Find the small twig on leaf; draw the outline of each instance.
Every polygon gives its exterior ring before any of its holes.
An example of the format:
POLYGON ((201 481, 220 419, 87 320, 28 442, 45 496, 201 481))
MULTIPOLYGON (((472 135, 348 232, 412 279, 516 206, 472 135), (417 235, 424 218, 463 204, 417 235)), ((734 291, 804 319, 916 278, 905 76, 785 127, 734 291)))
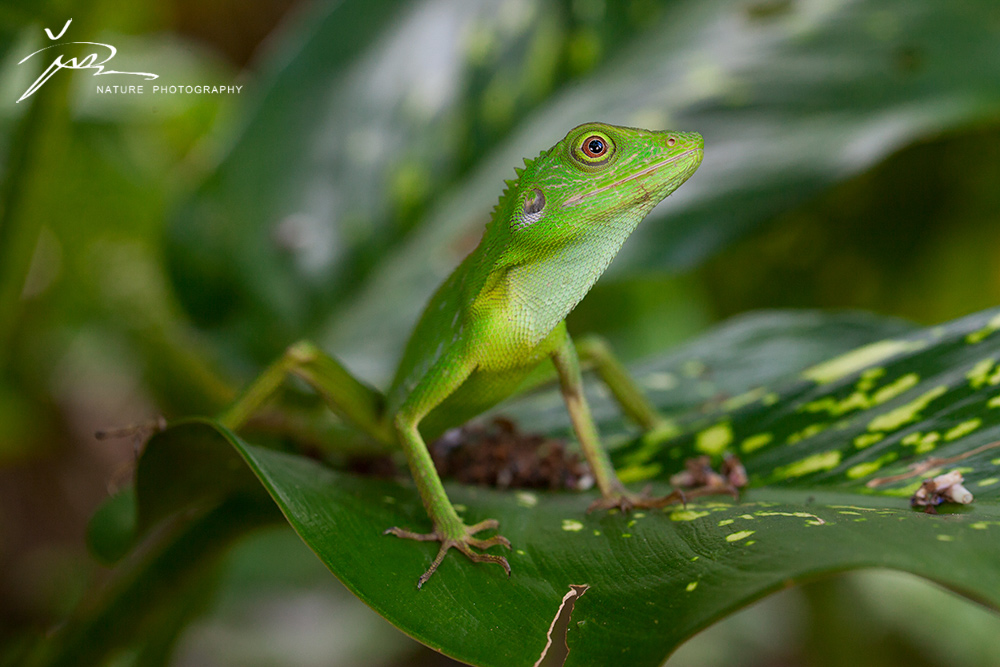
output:
POLYGON ((872 479, 865 484, 869 488, 876 488, 882 485, 904 480, 924 473, 934 468, 954 463, 993 448, 1000 447, 1000 440, 980 446, 962 454, 946 458, 930 457, 922 461, 910 464, 908 472, 886 477, 872 479))

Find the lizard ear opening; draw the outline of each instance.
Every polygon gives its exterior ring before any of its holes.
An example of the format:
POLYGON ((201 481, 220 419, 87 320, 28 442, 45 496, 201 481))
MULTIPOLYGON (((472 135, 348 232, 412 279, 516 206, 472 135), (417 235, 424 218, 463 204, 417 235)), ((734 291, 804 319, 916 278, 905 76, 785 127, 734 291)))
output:
POLYGON ((524 214, 527 216, 540 213, 545 205, 545 197, 542 191, 536 188, 533 191, 533 195, 527 199, 524 204, 524 214))
POLYGON ((522 214, 514 217, 514 229, 521 229, 529 226, 535 223, 541 218, 543 209, 545 205, 545 197, 543 192, 535 187, 524 202, 522 214))

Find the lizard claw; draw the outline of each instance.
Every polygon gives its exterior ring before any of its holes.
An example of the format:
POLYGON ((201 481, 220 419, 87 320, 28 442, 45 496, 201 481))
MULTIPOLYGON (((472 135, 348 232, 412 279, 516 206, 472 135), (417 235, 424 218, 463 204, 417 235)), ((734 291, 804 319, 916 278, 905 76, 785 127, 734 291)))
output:
POLYGON ((655 509, 678 503, 686 507, 688 500, 701 496, 727 494, 732 496, 735 500, 739 501, 739 489, 731 483, 717 483, 686 490, 676 489, 666 496, 656 497, 650 497, 648 485, 640 494, 634 494, 624 489, 619 490, 596 500, 589 506, 587 513, 597 510, 617 509, 624 513, 628 512, 633 509, 644 508, 655 509))
POLYGON ((462 524, 458 536, 450 536, 437 527, 430 533, 417 533, 396 527, 385 530, 383 534, 391 534, 401 538, 422 541, 438 541, 441 545, 437 555, 428 570, 418 579, 417 588, 421 588, 435 572, 450 548, 455 548, 474 562, 495 563, 503 567, 509 579, 511 572, 511 568, 506 558, 499 555, 475 552, 473 548, 484 550, 494 546, 503 546, 510 550, 511 546, 508 539, 499 534, 483 539, 473 537, 476 533, 486 530, 498 528, 499 524, 495 519, 489 519, 470 526, 462 524))
POLYGON ((665 496, 649 497, 649 486, 637 495, 624 490, 597 499, 588 507, 588 513, 598 510, 617 509, 626 514, 633 509, 650 509, 661 508, 673 504, 680 503, 686 506, 687 496, 682 490, 676 490, 665 496))

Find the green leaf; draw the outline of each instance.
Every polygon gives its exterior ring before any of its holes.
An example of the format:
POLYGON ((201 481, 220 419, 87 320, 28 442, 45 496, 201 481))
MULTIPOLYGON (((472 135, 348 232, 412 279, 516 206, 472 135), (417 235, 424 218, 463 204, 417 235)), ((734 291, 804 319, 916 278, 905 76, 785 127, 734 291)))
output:
POLYGON ((136 495, 133 489, 129 488, 107 498, 98 508, 88 523, 86 537, 87 545, 91 553, 103 564, 113 564, 125 556, 133 545, 136 533, 136 495))
POLYGON ((1000 65, 989 54, 997 39, 996 6, 989 0, 967 0, 953 7, 927 0, 867 0, 816 9, 801 3, 746 4, 722 0, 683 0, 659 5, 637 19, 618 16, 615 2, 607 5, 613 36, 597 38, 600 55, 593 69, 547 79, 517 57, 539 39, 560 51, 566 68, 586 40, 586 2, 563 12, 546 3, 498 22, 484 19, 494 5, 468 2, 447 22, 434 22, 434 3, 414 3, 394 25, 380 23, 349 1, 323 10, 285 37, 297 49, 280 51, 269 68, 266 96, 215 173, 178 217, 173 229, 174 276, 182 298, 203 325, 227 343, 227 353, 267 362, 283 345, 303 336, 319 339, 373 379, 384 378, 423 302, 474 243, 512 168, 559 140, 574 123, 596 119, 625 124, 698 130, 706 136, 706 156, 698 174, 641 226, 611 271, 624 272, 643 267, 686 268, 780 212, 865 169, 915 138, 995 117, 1000 104, 1000 65), (477 111, 498 97, 512 106, 513 119, 491 128, 477 111), (419 45, 432 33, 450 66, 442 71, 419 45), (545 79, 544 98, 529 101, 532 75, 545 79))
MULTIPOLYGON (((623 476, 652 483, 655 492, 667 491, 666 481, 693 454, 739 452, 752 480, 740 501, 716 496, 661 511, 586 514, 594 493, 501 491, 450 484, 447 490, 468 523, 494 517, 513 544, 510 581, 498 569, 451 555, 420 592, 413 586, 437 548, 383 536, 385 527, 430 528, 412 483, 365 478, 330 469, 314 459, 258 447, 209 422, 188 422, 152 438, 141 466, 154 468, 154 456, 173 464, 168 476, 193 488, 213 478, 209 470, 197 471, 200 461, 229 461, 222 468, 234 471, 230 446, 242 456, 300 536, 354 593, 406 633, 456 658, 480 665, 535 664, 546 642, 546 634, 570 586, 588 587, 576 603, 568 626, 569 664, 607 664, 626 656, 630 665, 658 665, 686 638, 734 610, 788 584, 847 569, 879 566, 915 573, 990 606, 1000 609, 1000 502, 1000 447, 993 448, 1000 426, 1000 313, 1000 309, 871 343, 880 327, 901 333, 902 324, 848 316, 830 317, 826 345, 811 340, 824 318, 775 314, 740 320, 637 373, 641 381, 662 387, 666 371, 734 390, 745 388, 755 376, 764 383, 739 395, 712 396, 697 406, 662 403, 672 412, 676 429, 670 438, 648 434, 617 448, 613 455, 623 476), (936 468, 962 470, 976 503, 932 515, 909 508, 909 496, 920 480, 939 470, 870 488, 872 478, 905 473, 909 464, 931 456, 962 458, 936 468), (817 351, 846 348, 852 338, 869 344, 821 363, 817 351), (462 636, 454 634, 454 618, 464 618, 462 636), (729 379, 725 363, 742 356, 729 379)), ((617 429, 617 417, 601 422, 606 433, 617 429)))
POLYGON ((175 423, 170 430, 171 446, 151 448, 142 458, 136 472, 134 489, 128 489, 108 498, 92 516, 87 528, 87 544, 94 556, 106 564, 115 563, 148 534, 153 527, 185 509, 194 512, 203 511, 235 493, 257 488, 255 481, 232 451, 214 445, 219 435, 199 427, 196 421, 192 424, 184 422, 175 423), (192 466, 190 461, 197 461, 198 465, 192 466))

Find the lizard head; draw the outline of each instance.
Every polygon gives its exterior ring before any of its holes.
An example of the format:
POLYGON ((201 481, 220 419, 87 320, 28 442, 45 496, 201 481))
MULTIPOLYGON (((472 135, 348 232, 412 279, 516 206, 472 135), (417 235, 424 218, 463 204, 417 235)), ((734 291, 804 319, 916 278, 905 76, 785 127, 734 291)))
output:
POLYGON ((626 217, 629 226, 626 237, 652 208, 686 181, 702 162, 703 140, 699 134, 667 131, 654 131, 614 126, 601 123, 586 123, 571 130, 564 139, 526 166, 517 183, 520 207, 515 207, 510 220, 512 236, 525 238, 530 244, 531 237, 546 236, 550 245, 554 236, 571 243, 576 239, 590 236, 602 225, 618 226, 626 217))
POLYGON ((653 131, 588 122, 573 129, 559 143, 527 163, 500 203, 498 223, 504 225, 503 256, 497 264, 518 286, 517 290, 548 326, 565 316, 590 289, 644 217, 691 176, 702 162, 703 140, 699 134, 668 131, 653 131))

